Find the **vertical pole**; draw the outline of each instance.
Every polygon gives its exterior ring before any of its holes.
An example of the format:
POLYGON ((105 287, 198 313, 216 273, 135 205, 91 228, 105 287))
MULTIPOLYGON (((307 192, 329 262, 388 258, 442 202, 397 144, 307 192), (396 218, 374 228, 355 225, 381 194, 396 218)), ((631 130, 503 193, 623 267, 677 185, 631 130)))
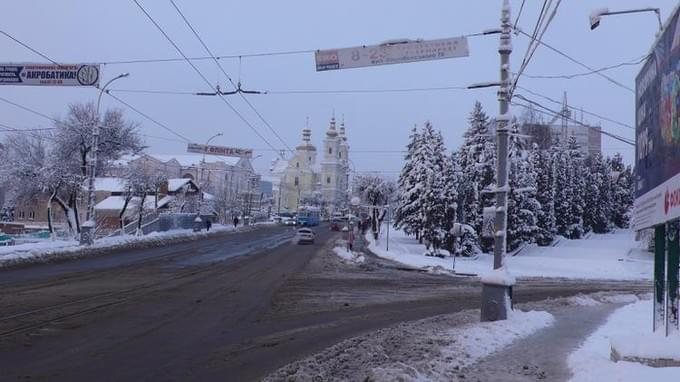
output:
MULTIPOLYGON (((496 212, 494 226, 494 262, 493 269, 496 270, 502 267, 506 248, 507 200, 508 186, 508 140, 509 136, 508 125, 510 121, 509 105, 510 89, 511 85, 509 59, 512 51, 511 36, 510 9, 509 0, 503 0, 501 15, 501 32, 498 50, 500 57, 500 86, 498 91, 499 109, 500 114, 497 118, 496 134, 497 138, 496 201, 496 212)), ((481 321, 494 321, 507 319, 508 313, 512 308, 512 287, 506 284, 482 283, 481 321)))
POLYGON ((678 281, 680 261, 680 249, 678 235, 678 221, 668 222, 667 231, 667 262, 666 277, 667 283, 666 328, 666 334, 667 336, 677 332, 679 323, 678 310, 678 281))
POLYGON ((665 224, 655 226, 654 231, 654 291, 653 314, 653 333, 662 328, 664 325, 665 308, 664 310, 665 290, 666 236, 666 229, 665 224))
POLYGON ((494 269, 502 268, 506 247, 507 202, 508 172, 508 140, 509 136, 508 127, 510 118, 509 109, 510 76, 509 58, 512 51, 511 37, 510 8, 508 0, 504 0, 501 17, 501 27, 502 31, 498 51, 500 55, 500 87, 498 93, 500 114, 497 119, 497 172, 496 209, 494 241, 494 269))
POLYGON ((387 210, 387 215, 388 219, 387 223, 386 242, 386 251, 389 251, 389 236, 391 221, 391 210, 389 205, 386 206, 387 210))

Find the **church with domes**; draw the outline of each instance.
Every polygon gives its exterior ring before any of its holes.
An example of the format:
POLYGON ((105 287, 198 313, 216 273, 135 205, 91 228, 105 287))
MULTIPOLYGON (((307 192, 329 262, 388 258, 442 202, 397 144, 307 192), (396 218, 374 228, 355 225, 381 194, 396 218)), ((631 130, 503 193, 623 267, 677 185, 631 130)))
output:
POLYGON ((336 119, 332 117, 323 139, 322 149, 318 150, 312 142, 312 132, 308 127, 302 130, 302 143, 296 147, 293 157, 287 160, 286 168, 281 172, 278 195, 273 196, 278 199, 278 210, 292 212, 303 206, 316 206, 321 207, 328 213, 343 209, 348 205, 349 187, 349 147, 343 120, 336 129, 336 119))

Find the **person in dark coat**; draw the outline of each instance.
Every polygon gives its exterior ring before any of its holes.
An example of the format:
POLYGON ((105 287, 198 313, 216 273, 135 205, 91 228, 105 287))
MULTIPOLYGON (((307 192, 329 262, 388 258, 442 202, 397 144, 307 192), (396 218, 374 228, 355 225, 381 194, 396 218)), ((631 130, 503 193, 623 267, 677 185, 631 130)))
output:
POLYGON ((234 227, 237 227, 239 222, 239 220, 237 216, 235 216, 233 221, 234 227))
POLYGON ((212 225, 212 223, 210 219, 206 219, 206 230, 209 231, 212 225))

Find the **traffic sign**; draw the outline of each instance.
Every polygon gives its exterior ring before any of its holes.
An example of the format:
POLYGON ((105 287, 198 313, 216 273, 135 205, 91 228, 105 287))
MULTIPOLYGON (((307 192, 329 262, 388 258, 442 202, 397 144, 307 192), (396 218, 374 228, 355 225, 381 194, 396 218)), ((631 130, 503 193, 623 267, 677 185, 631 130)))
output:
POLYGON ((192 153, 196 153, 214 155, 233 157, 239 157, 252 158, 253 150, 240 148, 219 146, 206 145, 193 143, 189 143, 187 147, 187 152, 192 153))
POLYGON ((444 59, 460 57, 465 57, 469 55, 467 37, 456 37, 452 38, 431 40, 404 40, 388 42, 379 45, 323 50, 315 51, 316 71, 323 71, 403 63, 444 59))
POLYGON ((13 63, 0 63, 0 85, 54 86, 98 86, 100 77, 100 65, 96 64, 62 64, 24 63, 15 64, 13 63))

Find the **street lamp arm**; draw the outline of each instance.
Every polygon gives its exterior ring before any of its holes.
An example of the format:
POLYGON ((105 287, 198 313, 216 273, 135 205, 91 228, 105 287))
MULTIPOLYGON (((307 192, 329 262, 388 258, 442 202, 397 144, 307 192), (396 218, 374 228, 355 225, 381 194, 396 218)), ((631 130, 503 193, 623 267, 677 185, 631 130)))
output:
POLYGON ((598 27, 602 16, 627 14, 649 12, 653 12, 656 14, 660 32, 663 28, 663 24, 661 19, 660 8, 650 7, 626 10, 611 11, 607 8, 603 8, 593 11, 590 16, 591 30, 592 30, 598 27))

